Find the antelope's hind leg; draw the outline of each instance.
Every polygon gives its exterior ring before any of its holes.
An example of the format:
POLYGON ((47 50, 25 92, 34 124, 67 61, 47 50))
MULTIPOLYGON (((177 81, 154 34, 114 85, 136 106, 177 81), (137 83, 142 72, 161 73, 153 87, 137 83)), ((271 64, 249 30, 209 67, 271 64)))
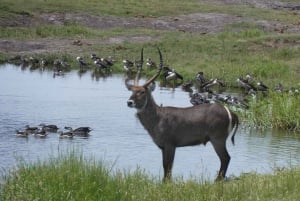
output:
POLYGON ((219 181, 224 179, 226 174, 227 170, 230 160, 230 156, 227 150, 226 145, 226 141, 219 142, 217 141, 211 141, 212 144, 220 160, 221 166, 220 164, 220 169, 217 176, 216 181, 219 181))

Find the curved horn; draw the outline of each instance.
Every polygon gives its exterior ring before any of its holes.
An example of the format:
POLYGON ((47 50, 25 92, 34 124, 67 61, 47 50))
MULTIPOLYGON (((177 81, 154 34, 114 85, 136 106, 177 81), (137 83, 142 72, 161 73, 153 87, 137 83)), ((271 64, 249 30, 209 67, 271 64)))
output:
POLYGON ((141 50, 141 58, 139 62, 137 64, 137 73, 136 77, 134 81, 134 85, 138 85, 138 81, 140 78, 142 68, 143 64, 143 47, 141 50))
POLYGON ((160 59, 160 63, 157 73, 144 84, 143 87, 146 87, 152 82, 159 76, 163 66, 163 60, 161 52, 159 48, 157 48, 159 53, 160 59))

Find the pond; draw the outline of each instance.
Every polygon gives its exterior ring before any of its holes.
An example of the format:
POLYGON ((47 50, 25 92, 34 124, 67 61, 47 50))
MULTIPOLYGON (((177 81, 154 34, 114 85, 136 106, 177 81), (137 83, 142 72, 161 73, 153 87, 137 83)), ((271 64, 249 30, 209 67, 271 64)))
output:
MULTIPOLYGON (((46 160, 51 157, 72 149, 80 150, 85 156, 104 161, 113 166, 115 170, 133 171, 140 168, 150 175, 160 178, 163 176, 161 153, 135 116, 135 110, 127 107, 127 100, 131 93, 124 85, 125 75, 114 75, 106 78, 92 79, 91 73, 87 72, 79 77, 76 71, 67 72, 64 76, 53 77, 53 71, 37 71, 24 70, 16 66, 7 64, 0 67, 0 169, 4 172, 9 169, 15 167, 20 159, 30 162, 38 160, 46 160), (76 137, 72 140, 59 138, 58 134, 50 133, 47 137, 42 139, 31 136, 27 138, 15 137, 15 129, 22 129, 27 125, 36 126, 41 123, 55 124, 61 128, 65 126, 77 127, 88 126, 92 128, 91 136, 87 138, 76 137)), ((229 139, 227 144, 231 159, 227 175, 239 176, 240 174, 249 172, 270 173, 276 168, 300 166, 300 141, 299 134, 282 133, 269 130, 260 131, 241 125, 235 137, 236 145, 233 146, 229 139)), ((186 147, 177 149, 172 173, 176 177, 213 180, 216 175, 220 165, 219 160, 210 143, 205 146, 186 147)), ((155 99, 158 104, 177 106, 190 106, 188 93, 183 91, 179 88, 171 89, 157 86, 153 94, 155 99)))

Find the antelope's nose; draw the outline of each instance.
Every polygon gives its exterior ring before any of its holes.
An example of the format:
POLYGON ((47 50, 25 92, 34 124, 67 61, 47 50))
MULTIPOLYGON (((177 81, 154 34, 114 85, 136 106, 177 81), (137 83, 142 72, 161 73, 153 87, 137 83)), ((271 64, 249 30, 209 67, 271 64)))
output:
POLYGON ((134 101, 132 100, 128 100, 127 103, 128 108, 129 107, 133 107, 134 105, 134 101))

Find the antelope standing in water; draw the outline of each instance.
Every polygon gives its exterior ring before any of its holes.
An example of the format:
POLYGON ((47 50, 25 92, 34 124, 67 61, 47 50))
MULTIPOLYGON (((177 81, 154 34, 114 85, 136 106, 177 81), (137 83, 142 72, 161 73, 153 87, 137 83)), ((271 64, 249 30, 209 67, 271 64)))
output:
MULTIPOLYGON (((160 50, 158 49, 160 60, 160 64, 157 73, 144 84, 140 86, 137 83, 140 71, 138 71, 137 77, 133 85, 128 86, 132 93, 132 94, 127 102, 128 107, 137 109, 137 117, 143 126, 148 132, 155 144, 161 149, 164 172, 164 181, 171 178, 171 174, 176 148, 179 147, 189 146, 205 144, 210 141, 220 160, 221 165, 216 180, 220 180, 224 178, 230 161, 230 156, 226 148, 226 140, 234 128, 231 140, 234 145, 234 137, 239 125, 238 116, 232 112, 225 106, 216 103, 210 104, 203 104, 184 108, 172 107, 164 107, 157 105, 153 97, 149 88, 150 84, 159 76, 163 66, 163 58, 160 50)), ((143 49, 141 55, 141 61, 143 64, 143 49)))

